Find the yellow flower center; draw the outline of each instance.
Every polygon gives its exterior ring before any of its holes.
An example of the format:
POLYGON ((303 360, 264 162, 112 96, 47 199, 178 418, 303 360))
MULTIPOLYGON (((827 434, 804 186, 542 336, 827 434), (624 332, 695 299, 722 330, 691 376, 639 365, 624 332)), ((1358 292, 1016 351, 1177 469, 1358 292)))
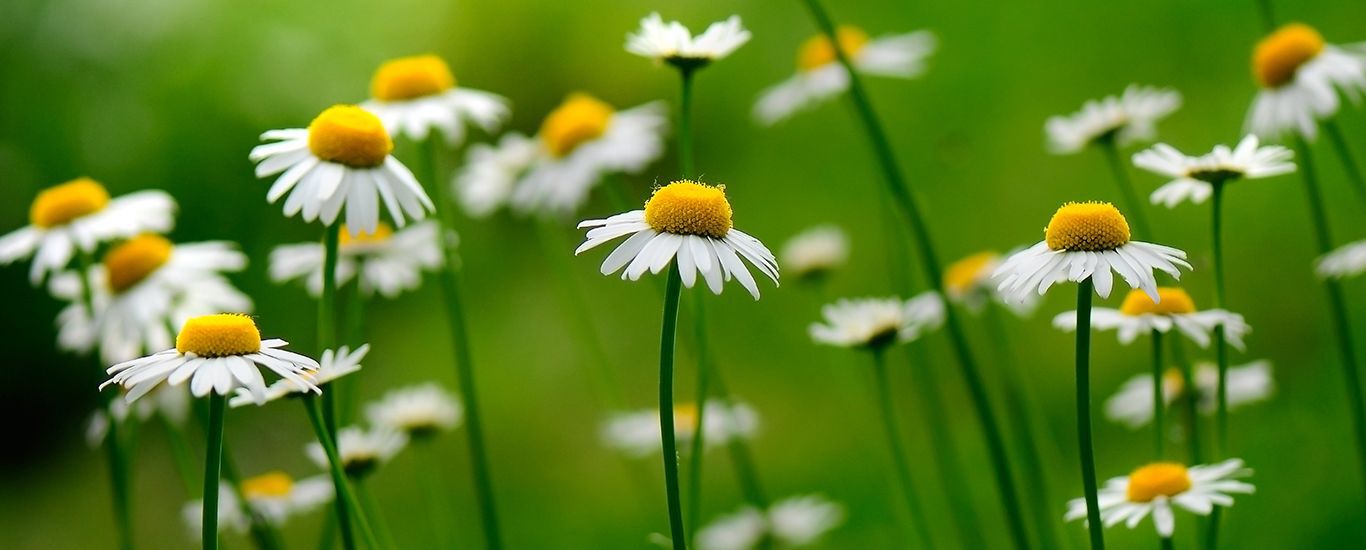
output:
POLYGON ((1180 396, 1185 388, 1184 377, 1179 368, 1169 368, 1163 372, 1162 382, 1164 395, 1168 395, 1173 397, 1180 396))
POLYGON ((645 222, 657 231, 687 235, 699 235, 717 238, 725 237, 732 226, 732 209, 725 196, 724 186, 712 186, 689 180, 680 180, 655 190, 645 206, 645 222))
MULTIPOLYGON (((820 68, 837 61, 837 54, 831 42, 824 33, 808 39, 801 47, 799 51, 797 64, 799 69, 803 71, 808 71, 820 68)), ((870 40, 869 36, 859 28, 847 25, 841 25, 836 32, 836 40, 841 50, 848 56, 857 55, 870 40)))
POLYGON ((684 434, 691 434, 694 430, 697 419, 698 411, 698 405, 691 403, 677 405, 674 409, 674 423, 676 432, 684 434))
POLYGON ((1097 251, 1117 248, 1129 242, 1130 238, 1130 230, 1125 218, 1112 204, 1104 202, 1065 203, 1053 216, 1045 231, 1047 245, 1052 250, 1075 251, 1097 251))
POLYGON ((544 120, 540 130, 540 137, 552 155, 559 157, 566 155, 582 144, 600 137, 606 130, 615 110, 610 105, 587 94, 576 93, 571 95, 544 120))
POLYGON ((1190 314, 1195 312, 1196 308, 1190 295, 1183 289, 1175 287, 1160 287, 1157 289, 1160 302, 1155 302, 1146 293, 1139 289, 1133 289, 1126 296, 1120 308, 1121 313, 1131 316, 1138 316, 1146 314, 1161 315, 1190 314))
POLYGON ((244 498, 250 500, 261 498, 277 498, 289 495, 294 485, 292 478, 283 472, 273 471, 262 475, 243 480, 240 487, 244 498))
POLYGON ((191 353, 205 357, 219 357, 254 353, 260 350, 261 341, 259 331, 251 317, 244 314, 229 314, 225 313, 195 317, 188 319, 177 336, 176 349, 182 353, 191 353))
POLYGON ((139 283, 163 265, 169 258, 173 248, 172 243, 163 237, 153 234, 145 234, 126 241, 110 250, 105 256, 103 261, 106 268, 109 286, 112 292, 121 293, 139 283))
POLYGON ((1137 503, 1150 502, 1159 496, 1173 497, 1191 489, 1192 483, 1186 467, 1177 463, 1160 462, 1147 465, 1134 470, 1130 475, 1126 494, 1128 501, 1137 503))
POLYGON ((380 166, 393 149, 393 142, 379 119, 364 109, 353 105, 336 105, 325 110, 313 120, 309 126, 308 145, 313 154, 322 160, 339 163, 350 167, 365 168, 380 166))
POLYGON ((38 194, 30 208, 30 222, 37 227, 47 228, 66 224, 76 219, 102 210, 110 200, 109 194, 101 184, 89 178, 83 177, 45 189, 38 194))
POLYGON ((1324 48, 1325 43, 1321 35, 1312 27, 1299 23, 1292 23, 1284 26, 1260 41, 1255 48, 1253 56, 1253 72, 1257 80, 1263 87, 1274 88, 1282 86, 1292 81, 1297 71, 1302 65, 1318 56, 1324 48))
POLYGON ((985 275, 984 270, 995 264, 999 256, 994 252, 987 251, 969 256, 949 265, 944 275, 944 284, 949 293, 962 294, 969 292, 985 275))
POLYGON ((371 83, 371 94, 373 98, 382 101, 402 101, 440 93, 455 88, 456 81, 446 62, 438 56, 429 54, 395 59, 385 62, 376 70, 371 83))
POLYGON ((366 232, 362 231, 353 235, 344 223, 340 229, 339 248, 363 248, 388 242, 393 233, 393 229, 385 222, 379 222, 374 232, 366 232))

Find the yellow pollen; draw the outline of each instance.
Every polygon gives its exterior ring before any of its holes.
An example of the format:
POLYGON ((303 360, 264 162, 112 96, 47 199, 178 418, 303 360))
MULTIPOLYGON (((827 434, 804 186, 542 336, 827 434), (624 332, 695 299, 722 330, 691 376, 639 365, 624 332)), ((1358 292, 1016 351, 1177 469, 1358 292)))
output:
POLYGON ((1161 315, 1169 315, 1194 313, 1196 309, 1193 301, 1189 294, 1183 289, 1175 287, 1161 287, 1157 289, 1160 302, 1154 302, 1146 293, 1139 289, 1133 289, 1126 296, 1120 308, 1120 312, 1129 316, 1137 316, 1146 314, 1161 315))
POLYGON ((693 432, 697 420, 698 408, 696 404, 688 403, 675 406, 674 411, 674 418, 675 430, 680 433, 689 434, 693 432))
MULTIPOLYGON (((799 69, 803 71, 808 71, 820 68, 837 61, 837 55, 830 40, 823 34, 810 38, 804 42, 799 51, 797 64, 799 69)), ((870 40, 869 36, 859 28, 847 25, 842 25, 836 31, 836 39, 840 48, 846 55, 851 57, 857 55, 870 40)))
POLYGON ((313 154, 322 160, 339 163, 350 167, 365 168, 380 166, 393 149, 393 143, 379 118, 355 105, 336 105, 325 110, 310 123, 308 141, 309 147, 313 154))
POLYGON ((645 222, 657 231, 686 235, 699 235, 717 238, 723 238, 732 227, 732 209, 725 196, 724 186, 713 186, 689 180, 680 180, 655 190, 645 206, 645 222))
POLYGON ((1095 251, 1115 249, 1130 241, 1130 230, 1125 218, 1112 204, 1105 202, 1075 202, 1064 204, 1053 216, 1045 231, 1046 243, 1051 250, 1081 251, 1095 251))
POLYGON ((1186 467, 1177 463, 1160 462, 1147 465, 1134 470, 1130 475, 1127 490, 1127 501, 1139 503, 1150 502, 1160 496, 1173 497, 1191 489, 1192 483, 1186 467))
POLYGON ((568 154, 582 144, 600 137, 606 130, 615 110, 610 105, 589 95, 581 93, 574 93, 548 115, 541 126, 540 136, 550 153, 558 158, 568 154))
POLYGON ((163 265, 168 260, 173 248, 172 243, 163 237, 153 234, 144 234, 121 243, 107 252, 103 260, 107 273, 109 286, 112 292, 120 293, 136 285, 163 265))
POLYGON ((176 349, 182 353, 191 353, 206 357, 219 357, 254 353, 260 350, 261 341, 259 330, 249 315, 224 313, 195 317, 188 319, 177 336, 176 349))
POLYGON ((240 487, 244 498, 251 500, 261 498, 275 498, 287 496, 291 492, 294 483, 291 477, 282 472, 273 471, 262 475, 246 479, 241 482, 240 487))
POLYGON ((440 93, 455 88, 456 81, 446 62, 438 56, 429 54, 395 59, 383 63, 376 71, 371 82, 371 94, 373 98, 382 101, 402 101, 440 93))
POLYGON ((352 247, 362 247, 385 243, 390 239, 393 233, 392 229, 387 223, 379 222, 374 232, 370 233, 362 231, 354 235, 350 232, 347 226, 343 224, 340 230, 339 247, 343 248, 352 247))
POLYGON ((34 226, 46 228, 66 224, 76 219, 102 210, 110 200, 109 194, 101 184, 89 178, 83 177, 45 189, 38 194, 30 208, 30 221, 34 226))
POLYGON ((983 271, 995 264, 999 256, 994 252, 986 251, 969 256, 949 265, 944 274, 944 284, 949 293, 962 294, 969 292, 986 275, 983 271))
POLYGON ((1292 81, 1297 71, 1302 65, 1318 56, 1324 48, 1325 44, 1321 35, 1312 27, 1299 23, 1292 23, 1283 26, 1259 42, 1255 48, 1253 56, 1253 73, 1259 83, 1265 88, 1277 88, 1292 81))

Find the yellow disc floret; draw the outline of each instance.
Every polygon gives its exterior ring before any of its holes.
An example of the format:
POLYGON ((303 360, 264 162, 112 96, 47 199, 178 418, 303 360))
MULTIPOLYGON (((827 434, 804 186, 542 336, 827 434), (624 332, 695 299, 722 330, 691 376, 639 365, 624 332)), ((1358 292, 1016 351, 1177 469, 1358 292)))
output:
POLYGON ((551 154, 557 157, 566 155, 585 142, 598 138, 606 131, 614 111, 610 105, 587 94, 576 93, 569 96, 563 103, 550 113, 544 121, 539 132, 543 142, 551 154))
POLYGON ((1180 396, 1185 388, 1184 374, 1177 368, 1169 368, 1164 371, 1162 378, 1163 394, 1167 399, 1172 399, 1180 396))
POLYGON ((1292 23, 1284 26, 1260 41, 1255 48, 1253 56, 1253 72, 1257 80, 1263 87, 1274 88, 1282 86, 1292 81, 1298 69, 1307 62, 1315 58, 1323 51, 1325 43, 1321 35, 1312 27, 1299 23, 1292 23))
POLYGON ((322 160, 339 163, 350 167, 365 168, 380 166, 393 149, 393 142, 379 119, 364 109, 353 105, 336 105, 325 110, 312 121, 308 129, 308 145, 313 154, 322 160))
POLYGON ((456 81, 446 62, 438 56, 429 54, 395 59, 383 63, 374 74, 371 84, 371 94, 373 98, 382 101, 403 101, 444 92, 455 87, 456 81))
POLYGON ((689 180, 681 180, 656 189, 645 205, 645 222, 657 231, 687 235, 699 235, 717 238, 723 238, 732 227, 732 209, 725 196, 724 186, 713 186, 689 180))
POLYGON ((982 280, 990 274, 985 271, 997 263, 999 255, 994 252, 987 251, 975 254, 962 259, 949 265, 944 274, 944 284, 947 291, 952 294, 960 295, 968 293, 982 280))
POLYGON ((243 497, 249 500, 264 498, 276 498, 288 496, 293 488, 294 482, 290 476, 282 472, 274 471, 243 480, 240 485, 243 497))
POLYGON ((172 243, 165 238, 154 234, 145 234, 126 241, 111 249, 105 256, 103 260, 107 273, 110 290, 115 293, 120 293, 132 287, 160 268, 170 257, 173 247, 172 243))
POLYGON ((1045 241, 1051 250, 1079 251, 1095 251, 1115 249, 1130 241, 1130 230, 1125 218, 1112 204, 1104 202, 1081 202, 1064 204, 1053 216, 1045 231, 1045 241))
POLYGON ((344 223, 340 229, 339 244, 339 248, 351 248, 356 249, 365 248, 386 243, 392 237, 393 229, 386 222, 379 222, 374 232, 367 232, 361 231, 353 235, 344 223))
MULTIPOLYGON (((808 71, 820 68, 837 61, 837 54, 827 36, 821 34, 808 39, 801 47, 798 56, 798 68, 803 71, 808 71)), ((846 55, 851 57, 857 54, 870 40, 868 35, 861 29, 853 26, 843 25, 836 30, 836 39, 840 48, 846 55)))
POLYGON ((1194 303, 1189 294, 1183 289, 1175 287, 1159 287, 1157 290, 1160 301, 1156 302, 1140 289, 1133 289, 1126 296, 1120 308, 1121 313, 1131 316, 1137 316, 1146 314, 1161 315, 1188 314, 1196 311, 1194 303))
POLYGON ((176 348, 180 353, 190 353, 206 357, 219 357, 254 353, 260 350, 261 341, 259 331, 251 317, 244 314, 214 314, 191 318, 185 323, 177 337, 176 348))
POLYGON ((89 178, 83 177, 45 189, 38 194, 30 208, 30 221, 35 226, 45 228, 63 225, 76 219, 102 210, 110 200, 109 194, 101 184, 89 178))
POLYGON ((1192 483, 1186 467, 1177 463, 1160 462, 1147 465, 1134 470, 1130 475, 1127 490, 1127 498, 1130 502, 1143 503, 1150 502, 1159 496, 1168 497, 1173 497, 1191 489, 1192 483))
POLYGON ((693 433, 696 423, 698 415, 698 405, 691 403, 686 403, 675 406, 674 411, 674 423, 676 432, 686 436, 693 433))

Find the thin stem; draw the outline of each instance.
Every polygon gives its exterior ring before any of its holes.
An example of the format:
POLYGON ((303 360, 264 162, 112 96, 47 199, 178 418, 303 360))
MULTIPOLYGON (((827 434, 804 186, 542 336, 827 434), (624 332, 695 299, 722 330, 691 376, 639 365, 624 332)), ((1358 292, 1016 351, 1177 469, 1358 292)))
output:
POLYGON ((1158 460, 1162 459, 1164 455, 1165 427, 1165 401, 1162 342, 1162 332, 1154 328, 1151 332, 1152 352, 1152 379, 1153 387, 1152 396, 1153 418, 1154 458, 1158 460))
POLYGON ((1197 408, 1197 400, 1198 396, 1191 364, 1184 352, 1180 338, 1172 338, 1170 347, 1182 377, 1182 391, 1177 398, 1182 404, 1184 411, 1183 415, 1186 422, 1188 447, 1191 464, 1203 464, 1203 457, 1200 424, 1200 419, 1197 408))
POLYGON ((218 519, 219 495, 224 429, 224 417, 226 397, 216 392, 211 392, 209 402, 209 415, 206 429, 207 439, 203 492, 201 548, 205 550, 216 550, 218 546, 218 519))
POLYGON ((158 412, 157 416, 160 420, 164 429, 175 467, 185 486, 187 494, 191 499, 200 496, 199 491, 195 483, 198 477, 191 451, 183 430, 164 414, 158 412))
MULTIPOLYGON (((1225 326, 1221 323, 1214 329, 1218 372, 1218 380, 1216 394, 1216 408, 1217 456, 1227 456, 1229 447, 1228 440, 1227 372, 1228 368, 1228 351, 1225 326)), ((1223 210, 1222 203, 1225 184, 1221 181, 1213 182, 1212 215, 1212 236, 1215 307, 1221 309, 1225 307, 1224 259, 1223 248, 1223 210)))
POLYGON ((443 489, 445 481, 439 459, 435 450, 430 443, 425 441, 418 444, 417 454, 421 455, 423 463, 421 468, 426 470, 425 474, 419 468, 413 470, 415 480, 421 487, 427 501, 427 508, 430 515, 431 526, 441 547, 446 548, 457 546, 450 538, 450 532, 444 528, 446 523, 444 514, 449 513, 451 506, 446 493, 443 489))
POLYGON ((1260 13, 1264 29, 1269 32, 1275 30, 1275 18, 1271 0, 1258 0, 1259 13, 1260 13))
POLYGON ((1119 152, 1118 145, 1113 137, 1100 139, 1098 144, 1104 155, 1123 197, 1127 216, 1141 235, 1146 239, 1154 238, 1146 216, 1144 205, 1137 194, 1119 152))
POLYGON ((375 530, 383 549, 389 549, 398 548, 383 518, 382 507, 379 506, 363 480, 352 477, 351 481, 362 511, 367 517, 373 520, 375 530))
POLYGON ((662 438, 662 457, 672 545, 675 550, 686 550, 686 544, 679 490, 678 460, 674 426, 673 381, 674 359, 681 280, 677 264, 673 263, 670 268, 665 294, 660 344, 659 415, 662 438))
POLYGON ((693 77, 695 68, 680 67, 681 86, 680 107, 680 118, 678 128, 680 169, 682 177, 695 177, 693 155, 692 126, 691 122, 693 77))
POLYGON ((696 391, 694 401, 696 411, 689 456, 688 505, 688 534, 694 535, 700 522, 702 486, 703 458, 705 447, 705 420, 709 373, 716 367, 709 361, 710 357, 705 326, 704 293, 700 287, 691 292, 693 304, 693 329, 697 358, 696 391))
POLYGON ((885 349, 876 349, 872 352, 873 362, 874 386, 873 390, 878 398, 881 417, 887 443, 906 504, 912 520, 911 529, 916 532, 921 548, 930 549, 935 547, 928 531, 929 523, 925 518, 923 509, 914 489, 914 485, 905 453, 896 419, 896 414, 891 395, 890 383, 886 372, 885 357, 885 349))
POLYGON ((1076 410, 1082 477, 1087 507, 1088 530, 1092 550, 1102 550, 1104 546, 1103 524, 1099 512, 1092 434, 1089 356, 1090 346, 1093 281, 1088 278, 1079 283, 1076 316, 1076 410))
POLYGON ((316 436, 328 459, 329 471, 336 489, 336 498, 341 504, 337 509, 336 517, 343 526, 341 530, 344 549, 351 550, 357 547, 354 535, 345 525, 349 518, 353 519, 356 527, 368 548, 373 549, 381 548, 365 514, 361 510, 343 467, 343 463, 336 445, 336 441, 327 431, 321 404, 318 398, 312 395, 307 395, 302 399, 316 436))
POLYGON ((1173 541, 1171 537, 1167 537, 1159 536, 1160 546, 1160 550, 1174 550, 1174 545, 1173 541))
POLYGON ((917 342, 909 345, 910 369, 915 400, 923 404, 920 414, 926 421, 931 451, 940 480, 952 480, 952 483, 941 481, 947 502, 951 508, 950 516, 958 533, 960 548, 983 548, 988 547, 977 527, 977 518, 971 502, 971 495, 952 486, 966 480, 957 446, 946 424, 945 406, 941 394, 943 388, 936 365, 929 360, 921 343, 917 342))
POLYGON ((1350 184, 1357 197, 1362 203, 1366 205, 1366 183, 1358 164, 1354 159, 1348 142, 1336 120, 1331 118, 1322 122, 1325 132, 1329 137, 1339 158, 1342 163, 1350 184))
POLYGON ((221 478, 234 494, 238 503, 240 513, 249 519, 250 534, 257 547, 262 550, 272 550, 284 547, 279 534, 275 528, 261 513, 251 506, 242 491, 242 482, 234 463, 231 449, 225 441, 222 448, 221 478))
MULTIPOLYGON (((767 509, 769 503, 751 453, 743 438, 731 438, 727 444, 744 499, 757 509, 767 509)), ((733 409, 735 403, 724 379, 723 373, 719 369, 711 368, 708 384, 715 389, 714 393, 723 405, 729 409, 733 409)), ((714 366, 715 360, 708 359, 706 364, 714 366)))
MULTIPOLYGON (((130 466, 123 434, 123 422, 109 413, 109 427, 104 443, 107 461, 109 466, 115 516, 118 527, 119 548, 130 550, 135 547, 132 529, 130 482, 130 466)), ((122 399, 116 395, 113 399, 122 399)))
POLYGON ((333 223, 325 228, 323 237, 324 249, 323 281, 322 292, 318 305, 318 344, 320 351, 329 349, 335 345, 336 339, 336 304, 337 300, 336 271, 341 223, 333 223))

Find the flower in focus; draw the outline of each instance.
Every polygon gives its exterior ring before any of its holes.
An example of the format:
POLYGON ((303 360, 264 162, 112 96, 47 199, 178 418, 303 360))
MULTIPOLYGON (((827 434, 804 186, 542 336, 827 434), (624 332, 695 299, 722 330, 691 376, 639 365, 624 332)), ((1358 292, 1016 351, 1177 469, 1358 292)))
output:
MULTIPOLYGON (((602 425, 601 436, 607 445, 633 457, 644 457, 660 451, 661 432, 659 414, 656 409, 645 409, 640 411, 616 413, 602 425)), ((740 402, 729 403, 719 400, 708 400, 703 418, 704 444, 709 448, 722 445, 736 439, 750 439, 758 430, 758 414, 749 406, 740 402)), ((695 404, 679 404, 673 412, 676 439, 683 445, 693 437, 697 419, 698 410, 695 404)))
MULTIPOLYGON (((325 474, 297 480, 282 472, 275 471, 242 480, 239 489, 242 497, 253 512, 258 514, 270 524, 277 527, 283 526, 289 518, 315 510, 334 499, 334 489, 332 481, 325 474)), ((219 530, 240 533, 246 532, 251 520, 244 515, 237 493, 230 484, 224 483, 219 486, 219 530)), ((201 531, 203 500, 196 500, 187 504, 182 510, 182 515, 196 537, 201 531)))
POLYGON ((843 93, 849 86, 849 76, 838 60, 835 44, 847 57, 852 66, 861 74, 906 79, 917 77, 925 71, 925 60, 937 49, 937 40, 930 31, 922 31, 872 38, 860 28, 846 25, 837 29, 835 43, 823 34, 810 38, 801 46, 797 58, 797 73, 790 78, 763 91, 753 109, 755 119, 765 125, 772 125, 798 112, 843 93))
POLYGON ((945 317, 944 303, 937 293, 930 291, 904 301, 898 298, 879 298, 841 299, 822 308, 824 323, 811 323, 809 333, 814 341, 834 346, 879 349, 893 344, 913 341, 942 325, 945 317))
POLYGON ((780 250, 779 256, 783 269, 799 280, 822 280, 832 271, 840 267, 847 261, 849 254, 849 239, 842 229, 834 225, 821 225, 809 228, 788 239, 780 250))
POLYGON ((448 146, 456 147, 464 141, 466 123, 472 123, 487 132, 492 132, 509 117, 507 99, 492 93, 457 86, 455 78, 446 62, 439 56, 428 54, 395 59, 384 62, 376 71, 371 82, 371 98, 360 106, 380 118, 390 135, 404 135, 415 141, 425 141, 433 128, 442 131, 448 146))
POLYGON ((428 383, 389 391, 378 401, 367 405, 365 412, 370 423, 377 427, 406 434, 417 440, 424 440, 440 432, 457 428, 463 417, 463 406, 460 399, 436 383, 428 383))
MULTIPOLYGON (((359 371, 363 367, 360 363, 369 351, 369 344, 363 344, 353 351, 346 345, 335 350, 329 349, 324 351, 319 361, 320 367, 311 374, 310 381, 319 388, 343 377, 359 371)), ((264 401, 258 403, 248 388, 239 388, 229 402, 230 407, 241 407, 249 404, 258 405, 290 396, 308 393, 308 389, 300 387, 289 380, 281 379, 272 384, 266 389, 264 401)))
MULTIPOLYGON (((362 231, 353 233, 344 225, 340 235, 336 271, 336 284, 340 287, 357 277, 361 292, 368 296, 378 293, 387 298, 394 298, 403 292, 417 289, 421 285, 423 271, 437 270, 442 266, 443 256, 439 235, 439 225, 431 221, 423 221, 395 232, 387 223, 380 222, 373 232, 362 231)), ((324 246, 317 242, 278 245, 270 254, 269 275, 278 284, 302 278, 310 295, 316 297, 321 295, 323 280, 324 246)))
POLYGON ((700 274, 714 294, 721 294, 723 281, 735 278, 757 301, 760 297, 757 283, 740 258, 747 260, 777 284, 779 276, 776 258, 758 239, 733 228, 731 207, 725 195, 724 186, 714 186, 683 179, 656 189, 642 210, 636 210, 602 219, 587 220, 579 224, 578 228, 592 228, 587 232, 586 241, 575 250, 575 255, 625 235, 631 235, 606 258, 601 267, 602 274, 609 275, 625 267, 622 279, 637 280, 647 271, 657 274, 676 258, 683 285, 691 288, 700 274))
MULTIPOLYGON (((1172 537, 1175 521, 1173 505, 1199 515, 1209 515, 1215 506, 1229 507, 1233 505, 1233 494, 1250 494, 1255 492, 1255 486, 1237 479, 1253 474, 1240 459, 1230 459, 1217 464, 1188 467, 1175 463, 1152 463, 1134 470, 1130 475, 1110 479, 1098 492, 1100 515, 1106 528, 1123 522, 1132 530, 1146 517, 1151 514, 1159 536, 1166 538, 1172 537)), ((1066 519, 1070 521, 1087 517, 1087 507, 1084 497, 1069 501, 1066 519)))
MULTIPOLYGON (((404 433, 384 428, 375 428, 367 430, 359 426, 347 426, 337 432, 338 450, 343 469, 350 478, 362 478, 373 472, 380 465, 386 463, 390 460, 408 444, 408 438, 404 433)), ((308 444, 306 451, 310 459, 322 468, 329 468, 329 461, 321 445, 316 441, 308 444)))
POLYGON ((275 141, 252 148, 249 159, 257 163, 256 176, 262 178, 280 174, 267 193, 267 200, 272 204, 288 194, 283 210, 287 218, 301 213, 307 223, 320 219, 326 226, 337 220, 343 207, 347 209, 345 222, 352 233, 378 231, 380 202, 384 205, 396 225, 402 229, 408 218, 419 221, 436 208, 410 170, 391 155, 393 143, 382 122, 373 114, 355 105, 336 105, 322 112, 305 128, 266 131, 261 138, 275 141))
POLYGON ((803 547, 815 543, 827 533, 840 525, 845 519, 844 507, 819 495, 804 495, 788 498, 772 504, 765 513, 749 505, 731 514, 724 515, 705 526, 697 533, 697 547, 702 550, 747 550, 760 547, 767 537, 787 548, 803 547))
POLYGON ((1170 114, 1180 107, 1182 100, 1181 95, 1174 90, 1130 84, 1120 96, 1107 96, 1100 100, 1090 100, 1085 102, 1081 110, 1066 116, 1052 116, 1046 122, 1045 127, 1050 150, 1057 154, 1069 154, 1078 152, 1090 145, 1105 140, 1114 140, 1116 144, 1122 146, 1141 141, 1151 141, 1156 135, 1156 122, 1170 114))
MULTIPOLYGON (((1125 382, 1115 394, 1105 402, 1106 416, 1113 421, 1124 424, 1132 429, 1137 429, 1152 421, 1153 413, 1153 376, 1147 373, 1136 375, 1125 382)), ((1186 386, 1180 370, 1170 369, 1164 373, 1162 384, 1164 402, 1170 404, 1182 398, 1195 398, 1198 410, 1203 414, 1210 415, 1216 411, 1216 396, 1218 385, 1218 371, 1216 365, 1206 362, 1196 364, 1192 376, 1195 387, 1192 395, 1186 386)), ((1227 397, 1229 410, 1240 406, 1266 400, 1275 392, 1275 386, 1270 362, 1263 360, 1229 368, 1227 374, 1227 397)))
POLYGON ((48 273, 66 269, 78 251, 85 254, 93 253, 99 244, 116 239, 132 237, 145 232, 167 232, 173 227, 176 202, 163 191, 140 191, 112 199, 104 186, 89 178, 83 177, 42 190, 30 206, 29 215, 30 224, 0 237, 0 266, 31 257, 30 282, 35 285, 42 283, 48 273))
POLYGON ((1315 263, 1315 269, 1320 278, 1342 279, 1357 276, 1366 271, 1366 240, 1360 240, 1344 245, 1318 258, 1315 263))
POLYGON ((639 30, 633 34, 628 34, 625 47, 628 52, 660 62, 665 62, 683 69, 696 69, 727 56, 750 40, 752 34, 743 27, 739 16, 732 16, 724 21, 713 23, 701 34, 693 37, 688 29, 677 21, 665 23, 657 12, 642 19, 639 30))
POLYGON ((1217 145, 1212 152, 1201 156, 1188 156, 1162 142, 1132 156, 1136 166, 1174 179, 1153 192, 1150 198, 1151 202, 1172 208, 1186 199, 1195 204, 1201 204, 1212 195, 1214 185, 1245 179, 1258 179, 1289 173, 1295 170, 1292 151, 1282 146, 1260 146, 1257 135, 1247 135, 1231 151, 1226 145, 1217 145))
MULTIPOLYGON (((1242 315, 1221 309, 1209 310, 1197 310, 1191 297, 1184 289, 1173 287, 1158 287, 1157 292, 1160 299, 1155 301, 1144 292, 1137 289, 1130 290, 1119 309, 1097 307, 1092 309, 1092 325, 1094 330, 1116 330, 1120 342, 1126 345, 1132 343, 1137 337, 1157 331, 1165 334, 1174 327, 1202 348, 1211 344, 1211 334, 1217 326, 1223 325, 1227 342, 1239 350, 1244 350, 1243 336, 1251 330, 1242 315)), ((1076 310, 1058 314, 1053 321, 1055 327, 1069 332, 1076 330, 1076 310)))
POLYGON ((1299 23, 1291 23, 1281 27, 1260 41, 1255 47, 1252 58, 1253 74, 1260 88, 1248 112, 1245 127, 1248 132, 1270 139, 1295 132, 1311 140, 1317 136, 1317 120, 1334 117, 1339 107, 1338 91, 1356 101, 1366 89, 1366 54, 1360 44, 1339 47, 1326 42, 1315 28, 1299 23))
POLYGON ((963 258, 947 266, 942 277, 945 294, 951 302, 962 305, 974 313, 979 313, 990 300, 1005 306, 1021 317, 1031 315, 1039 302, 1033 294, 1021 301, 1007 300, 998 290, 993 274, 1002 260, 1002 256, 994 251, 984 251, 963 258))

